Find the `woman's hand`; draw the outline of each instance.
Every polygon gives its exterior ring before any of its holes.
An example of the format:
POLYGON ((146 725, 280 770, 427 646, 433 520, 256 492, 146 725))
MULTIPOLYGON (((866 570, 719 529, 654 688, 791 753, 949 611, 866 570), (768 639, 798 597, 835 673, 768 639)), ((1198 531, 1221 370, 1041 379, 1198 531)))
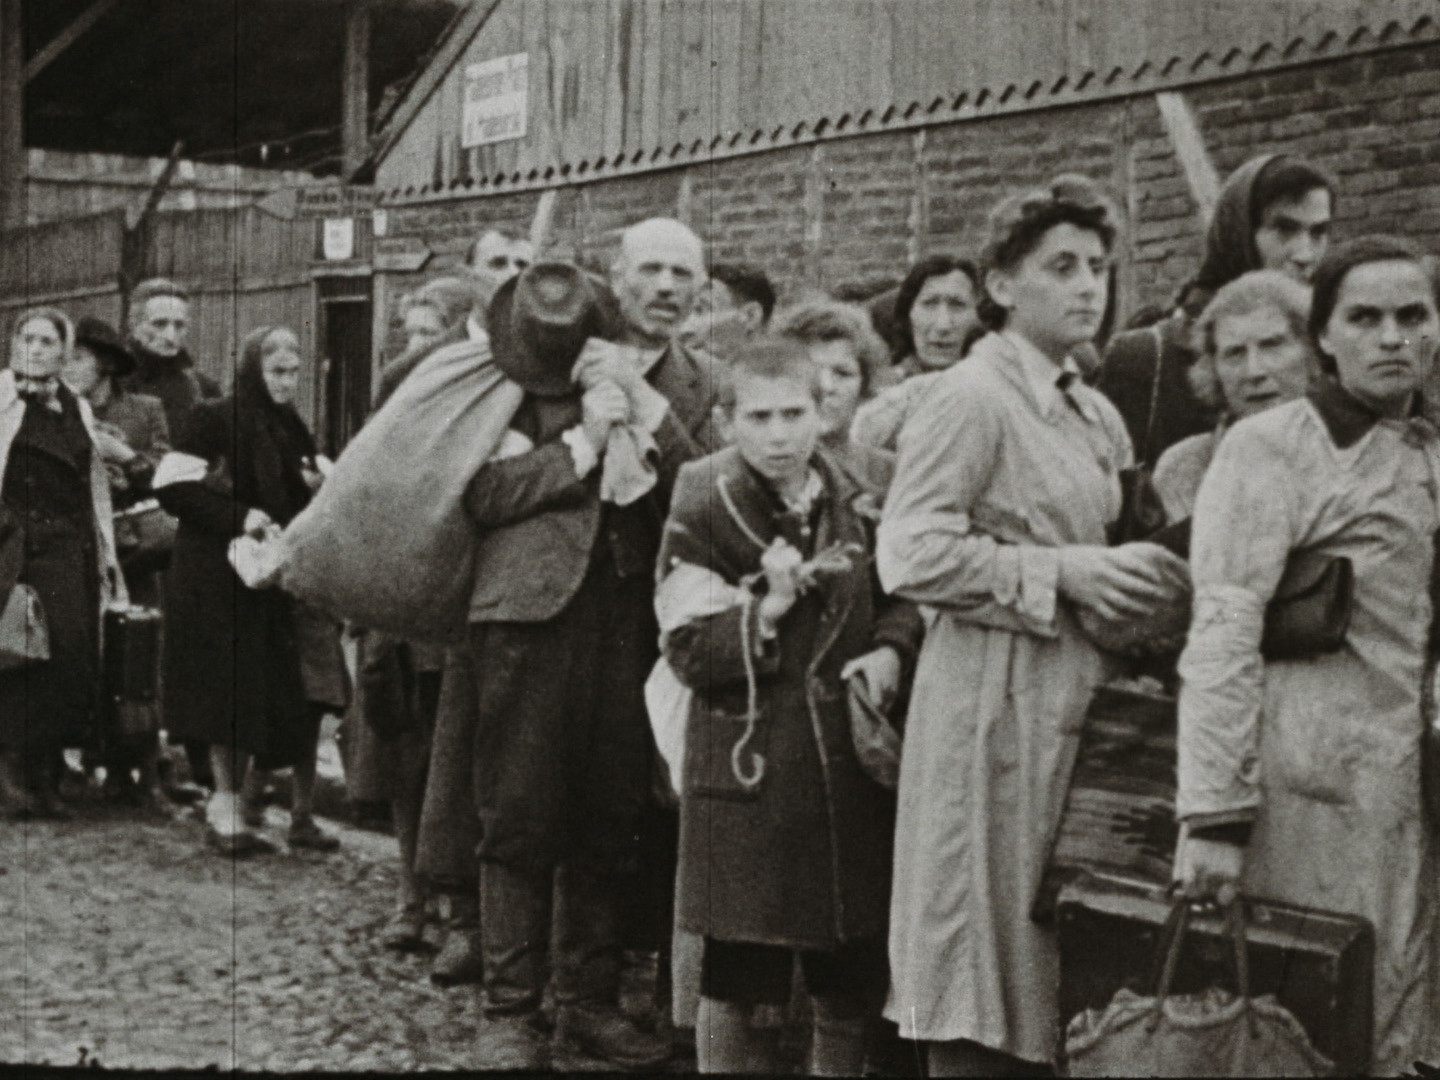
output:
POLYGON ((1174 876, 1183 896, 1194 901, 1214 901, 1224 908, 1236 899, 1244 870, 1245 850, 1243 846, 1226 841, 1213 840, 1183 835, 1177 848, 1174 876))
POLYGON ((1133 543, 1114 548, 1080 545, 1067 546, 1060 550, 1058 591, 1074 603, 1090 608, 1104 618, 1117 621, 1147 614, 1158 604, 1178 597, 1188 590, 1188 571, 1184 562, 1166 549, 1151 543, 1133 543))
POLYGON ((268 531, 274 526, 274 522, 262 509, 252 508, 247 512, 244 522, 244 533, 256 539, 263 539, 268 531))
POLYGON ((104 461, 120 465, 127 465, 136 458, 137 454, 126 442, 122 433, 109 425, 97 424, 94 431, 95 445, 104 461))
POLYGON ((850 661, 842 668, 841 680, 847 682, 857 674, 864 680, 870 699, 881 712, 887 712, 894 702, 900 687, 902 664, 899 653, 891 645, 885 645, 850 661))

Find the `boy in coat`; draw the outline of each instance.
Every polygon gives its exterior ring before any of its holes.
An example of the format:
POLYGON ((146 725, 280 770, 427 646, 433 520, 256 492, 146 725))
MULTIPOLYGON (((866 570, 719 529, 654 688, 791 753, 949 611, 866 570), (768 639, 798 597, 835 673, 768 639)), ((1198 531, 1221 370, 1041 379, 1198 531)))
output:
POLYGON ((740 350, 721 389, 721 410, 735 445, 680 470, 663 540, 657 598, 666 661, 693 692, 680 787, 681 841, 678 898, 680 928, 704 936, 701 1007, 697 1035, 702 1072, 771 1071, 776 1067, 765 1035, 748 1024, 753 1006, 786 1002, 797 951, 816 1007, 812 1072, 858 1076, 864 1063, 865 1035, 886 991, 885 936, 894 796, 867 774, 857 757, 847 707, 847 682, 856 677, 882 709, 893 701, 922 630, 916 609, 881 598, 871 568, 872 537, 860 490, 819 448, 818 372, 799 343, 761 340, 740 350))

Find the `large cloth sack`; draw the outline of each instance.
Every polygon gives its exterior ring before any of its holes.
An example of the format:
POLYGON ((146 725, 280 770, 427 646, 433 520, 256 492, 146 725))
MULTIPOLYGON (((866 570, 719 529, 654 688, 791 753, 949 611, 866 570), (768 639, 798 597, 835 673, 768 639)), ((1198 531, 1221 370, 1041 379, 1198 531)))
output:
POLYGON ((1334 1065, 1316 1050, 1299 1021, 1272 996, 1250 997, 1245 928, 1240 902, 1231 905, 1229 917, 1238 994, 1213 986, 1199 993, 1170 996, 1189 916, 1190 903, 1179 900, 1161 940, 1166 956, 1156 995, 1148 998, 1123 987, 1104 1010, 1090 1010, 1075 1017, 1067 1029, 1065 1051, 1068 1075, 1090 1077, 1308 1077, 1332 1075, 1334 1065))
POLYGON ((286 527, 280 583, 285 590, 332 616, 403 637, 442 641, 464 630, 472 584, 475 531, 461 503, 468 483, 497 448, 524 395, 492 362, 488 344, 462 341, 437 350, 414 370, 349 444, 311 504, 286 527))

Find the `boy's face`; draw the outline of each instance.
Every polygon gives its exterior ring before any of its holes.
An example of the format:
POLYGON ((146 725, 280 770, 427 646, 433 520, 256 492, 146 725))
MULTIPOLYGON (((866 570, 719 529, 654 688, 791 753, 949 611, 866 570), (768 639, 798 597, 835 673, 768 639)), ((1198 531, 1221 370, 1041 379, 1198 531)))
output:
POLYGON ((737 373, 735 389, 736 397, 731 423, 733 441, 746 462, 777 486, 803 479, 823 426, 809 381, 789 378, 774 379, 737 373))

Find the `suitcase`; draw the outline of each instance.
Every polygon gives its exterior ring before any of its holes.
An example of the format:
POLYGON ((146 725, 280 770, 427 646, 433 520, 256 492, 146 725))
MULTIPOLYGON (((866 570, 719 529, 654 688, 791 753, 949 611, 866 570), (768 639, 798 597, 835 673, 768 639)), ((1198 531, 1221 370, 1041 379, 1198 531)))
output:
POLYGON ((104 675, 107 699, 117 733, 121 735, 140 735, 159 729, 159 677, 161 613, 155 608, 130 606, 107 611, 105 623, 104 675))
MULTIPOLYGON (((1372 1053, 1374 932, 1366 919, 1283 904, 1251 900, 1247 933, 1251 991, 1256 996, 1272 994, 1301 1021, 1316 1048, 1333 1062, 1342 1076, 1367 1073, 1372 1053)), ((1155 991, 1157 942, 1172 906, 1164 890, 1138 879, 1096 874, 1082 877, 1062 887, 1056 906, 1060 953, 1060 1017, 1062 1033, 1075 1015, 1088 1008, 1103 1008, 1122 986, 1144 995, 1155 991)), ((1174 993, 1192 993, 1213 985, 1232 986, 1230 946, 1222 919, 1194 917, 1181 955, 1174 993)))
POLYGON ((1179 831, 1175 820, 1177 743, 1176 699, 1168 694, 1151 692, 1139 683, 1115 682, 1097 687, 1088 706, 1078 752, 1042 881, 1033 903, 1032 917, 1046 923, 1053 917, 1055 899, 1062 887, 1091 871, 1144 880, 1162 887, 1169 884, 1179 831))

